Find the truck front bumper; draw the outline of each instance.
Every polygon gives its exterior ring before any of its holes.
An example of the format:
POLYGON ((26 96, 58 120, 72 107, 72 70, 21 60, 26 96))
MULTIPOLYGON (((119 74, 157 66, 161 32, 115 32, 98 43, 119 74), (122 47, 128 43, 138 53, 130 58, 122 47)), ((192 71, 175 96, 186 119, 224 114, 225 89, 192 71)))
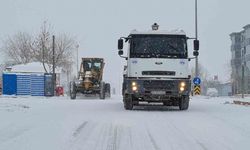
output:
POLYGON ((161 99, 161 100, 165 99, 176 98, 184 96, 188 96, 190 94, 191 86, 191 81, 188 79, 181 79, 161 80, 154 80, 136 79, 126 79, 124 82, 124 93, 127 94, 133 94, 134 97, 145 99, 143 100, 150 99, 161 99))

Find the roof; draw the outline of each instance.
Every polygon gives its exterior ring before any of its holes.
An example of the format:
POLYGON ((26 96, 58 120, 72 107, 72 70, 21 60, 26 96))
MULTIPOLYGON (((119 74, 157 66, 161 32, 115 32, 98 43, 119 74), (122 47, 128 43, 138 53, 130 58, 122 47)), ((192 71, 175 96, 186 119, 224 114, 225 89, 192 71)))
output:
POLYGON ((230 34, 231 37, 234 36, 240 35, 242 32, 234 32, 230 34))
POLYGON ((243 27, 245 30, 249 28, 250 28, 250 24, 248 24, 243 27))
MULTIPOLYGON (((42 63, 40 62, 31 62, 33 63, 22 64, 9 67, 7 68, 11 68, 11 72, 24 73, 45 73, 45 71, 42 63)), ((55 72, 58 73, 62 72, 61 71, 61 69, 60 68, 56 68, 55 72)), ((48 64, 45 64, 45 66, 48 72, 49 68, 48 64)))
POLYGON ((186 34, 183 30, 179 29, 177 29, 175 30, 170 31, 164 30, 154 30, 142 31, 132 30, 130 34, 154 34, 169 35, 186 35, 186 34))

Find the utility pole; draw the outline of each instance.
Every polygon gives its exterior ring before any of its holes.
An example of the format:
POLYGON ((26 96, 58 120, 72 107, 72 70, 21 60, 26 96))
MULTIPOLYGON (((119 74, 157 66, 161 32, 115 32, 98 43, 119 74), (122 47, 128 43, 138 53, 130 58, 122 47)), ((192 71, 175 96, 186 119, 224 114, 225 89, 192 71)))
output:
POLYGON ((76 45, 77 58, 76 71, 76 76, 78 76, 78 66, 79 68, 78 64, 79 66, 78 59, 79 56, 78 55, 79 44, 76 45))
MULTIPOLYGON (((195 39, 198 40, 198 18, 197 14, 198 14, 197 10, 198 8, 197 4, 197 0, 195 0, 195 39)), ((198 56, 196 56, 195 59, 195 75, 197 78, 199 74, 198 65, 198 56)))
POLYGON ((53 96, 55 96, 55 93, 56 81, 55 66, 55 37, 53 34, 52 38, 53 42, 52 40, 52 49, 53 55, 52 53, 53 57, 52 55, 53 59, 53 96))

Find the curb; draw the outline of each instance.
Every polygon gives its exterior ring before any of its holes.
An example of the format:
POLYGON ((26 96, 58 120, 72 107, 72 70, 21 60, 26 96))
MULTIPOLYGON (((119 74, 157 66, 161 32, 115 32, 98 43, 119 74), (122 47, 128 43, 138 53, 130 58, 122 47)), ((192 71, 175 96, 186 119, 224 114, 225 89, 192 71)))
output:
POLYGON ((238 101, 233 101, 234 104, 239 105, 250 106, 250 102, 238 101))

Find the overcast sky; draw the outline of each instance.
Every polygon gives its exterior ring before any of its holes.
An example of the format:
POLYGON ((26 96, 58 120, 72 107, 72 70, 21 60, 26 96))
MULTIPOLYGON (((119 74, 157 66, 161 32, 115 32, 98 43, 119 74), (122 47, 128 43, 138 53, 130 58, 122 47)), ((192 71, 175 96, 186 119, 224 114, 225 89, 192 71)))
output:
MULTIPOLYGON (((5 39, 7 35, 12 35, 20 30, 34 34, 38 32, 43 21, 46 20, 52 25, 55 32, 65 32, 77 37, 80 46, 79 51, 79 55, 83 57, 87 56, 92 57, 104 57, 106 61, 105 75, 105 79, 116 85, 120 84, 119 80, 121 76, 123 60, 117 56, 117 39, 121 36, 126 36, 132 29, 143 30, 148 30, 155 21, 159 24, 161 29, 171 30, 177 28, 183 29, 189 37, 194 36, 194 0, 102 0, 0 0, 0 17, 1 21, 0 26, 0 38, 5 39)), ((199 59, 203 66, 207 69, 211 76, 218 75, 220 80, 225 80, 229 78, 230 74, 230 58, 231 58, 229 33, 237 31, 241 31, 243 26, 250 23, 249 10, 250 0, 198 0, 199 6, 199 37, 201 45, 200 48, 200 55, 199 59)), ((195 63, 192 61, 191 66, 195 63)), ((192 44, 190 40, 189 45, 192 44)))

